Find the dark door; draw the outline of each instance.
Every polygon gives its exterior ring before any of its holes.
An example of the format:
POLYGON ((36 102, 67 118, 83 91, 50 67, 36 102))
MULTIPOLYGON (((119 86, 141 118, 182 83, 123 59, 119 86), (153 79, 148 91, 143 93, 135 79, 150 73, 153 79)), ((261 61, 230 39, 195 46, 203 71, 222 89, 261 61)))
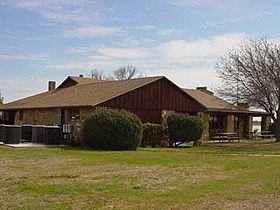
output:
POLYGON ((61 109, 61 125, 65 124, 65 109, 61 109))

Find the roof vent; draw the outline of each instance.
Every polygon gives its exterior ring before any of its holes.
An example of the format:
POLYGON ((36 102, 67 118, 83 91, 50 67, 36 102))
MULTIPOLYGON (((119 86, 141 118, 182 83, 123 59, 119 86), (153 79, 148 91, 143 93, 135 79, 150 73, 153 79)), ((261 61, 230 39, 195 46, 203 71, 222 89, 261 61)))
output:
POLYGON ((54 81, 49 81, 48 86, 48 90, 50 91, 55 89, 56 87, 56 82, 54 81))
POLYGON ((78 76, 82 78, 85 76, 81 74, 78 76))
POLYGON ((206 93, 210 95, 214 95, 214 93, 213 92, 208 90, 207 87, 203 86, 205 87, 196 87, 196 89, 206 93))

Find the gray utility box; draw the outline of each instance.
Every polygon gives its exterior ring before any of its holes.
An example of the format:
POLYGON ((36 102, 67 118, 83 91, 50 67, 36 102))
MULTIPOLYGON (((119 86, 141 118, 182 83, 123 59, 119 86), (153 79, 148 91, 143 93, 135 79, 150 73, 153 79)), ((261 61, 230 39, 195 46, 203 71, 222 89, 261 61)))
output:
POLYGON ((46 126, 44 129, 44 144, 49 145, 57 145, 61 144, 61 127, 57 126, 46 126))
POLYGON ((30 125, 22 125, 21 128, 21 140, 24 141, 31 141, 32 139, 32 127, 34 126, 30 125))
POLYGON ((37 126, 33 126, 32 129, 32 142, 37 143, 44 143, 44 132, 45 126, 41 125, 35 125, 37 126))
POLYGON ((73 125, 68 124, 64 124, 62 127, 63 138, 63 142, 61 143, 66 144, 71 144, 72 142, 72 141, 73 125))
POLYGON ((21 137, 21 128, 20 126, 12 125, 5 125, 3 131, 4 129, 4 138, 3 142, 6 144, 16 144, 20 143, 21 137))

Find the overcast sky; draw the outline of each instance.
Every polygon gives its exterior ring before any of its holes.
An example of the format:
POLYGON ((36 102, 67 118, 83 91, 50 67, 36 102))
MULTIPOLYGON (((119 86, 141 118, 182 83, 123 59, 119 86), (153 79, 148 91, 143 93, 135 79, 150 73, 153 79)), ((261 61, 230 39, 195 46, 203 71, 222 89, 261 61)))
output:
POLYGON ((104 73, 109 73, 121 66, 129 64, 137 67, 140 71, 149 76, 164 75, 180 86, 191 88, 197 86, 215 87, 219 84, 219 80, 216 76, 214 66, 220 56, 224 55, 228 50, 244 39, 264 37, 279 39, 280 25, 280 0, 130 0, 11 0, 0 0, 0 89, 7 102, 47 90, 48 80, 56 80, 58 84, 69 75, 89 75, 91 69, 103 69, 104 73))

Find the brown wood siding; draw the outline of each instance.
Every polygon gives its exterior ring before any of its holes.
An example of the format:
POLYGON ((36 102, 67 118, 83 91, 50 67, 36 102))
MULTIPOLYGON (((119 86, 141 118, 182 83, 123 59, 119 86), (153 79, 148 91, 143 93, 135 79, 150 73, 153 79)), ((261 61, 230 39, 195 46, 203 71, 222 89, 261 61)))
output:
POLYGON ((140 117, 144 122, 155 122, 160 123, 161 119, 161 110, 172 110, 180 112, 198 112, 203 111, 203 107, 185 94, 182 90, 165 78, 163 78, 152 83, 136 89, 131 91, 98 105, 113 108, 120 108, 128 110, 134 113, 140 117))

